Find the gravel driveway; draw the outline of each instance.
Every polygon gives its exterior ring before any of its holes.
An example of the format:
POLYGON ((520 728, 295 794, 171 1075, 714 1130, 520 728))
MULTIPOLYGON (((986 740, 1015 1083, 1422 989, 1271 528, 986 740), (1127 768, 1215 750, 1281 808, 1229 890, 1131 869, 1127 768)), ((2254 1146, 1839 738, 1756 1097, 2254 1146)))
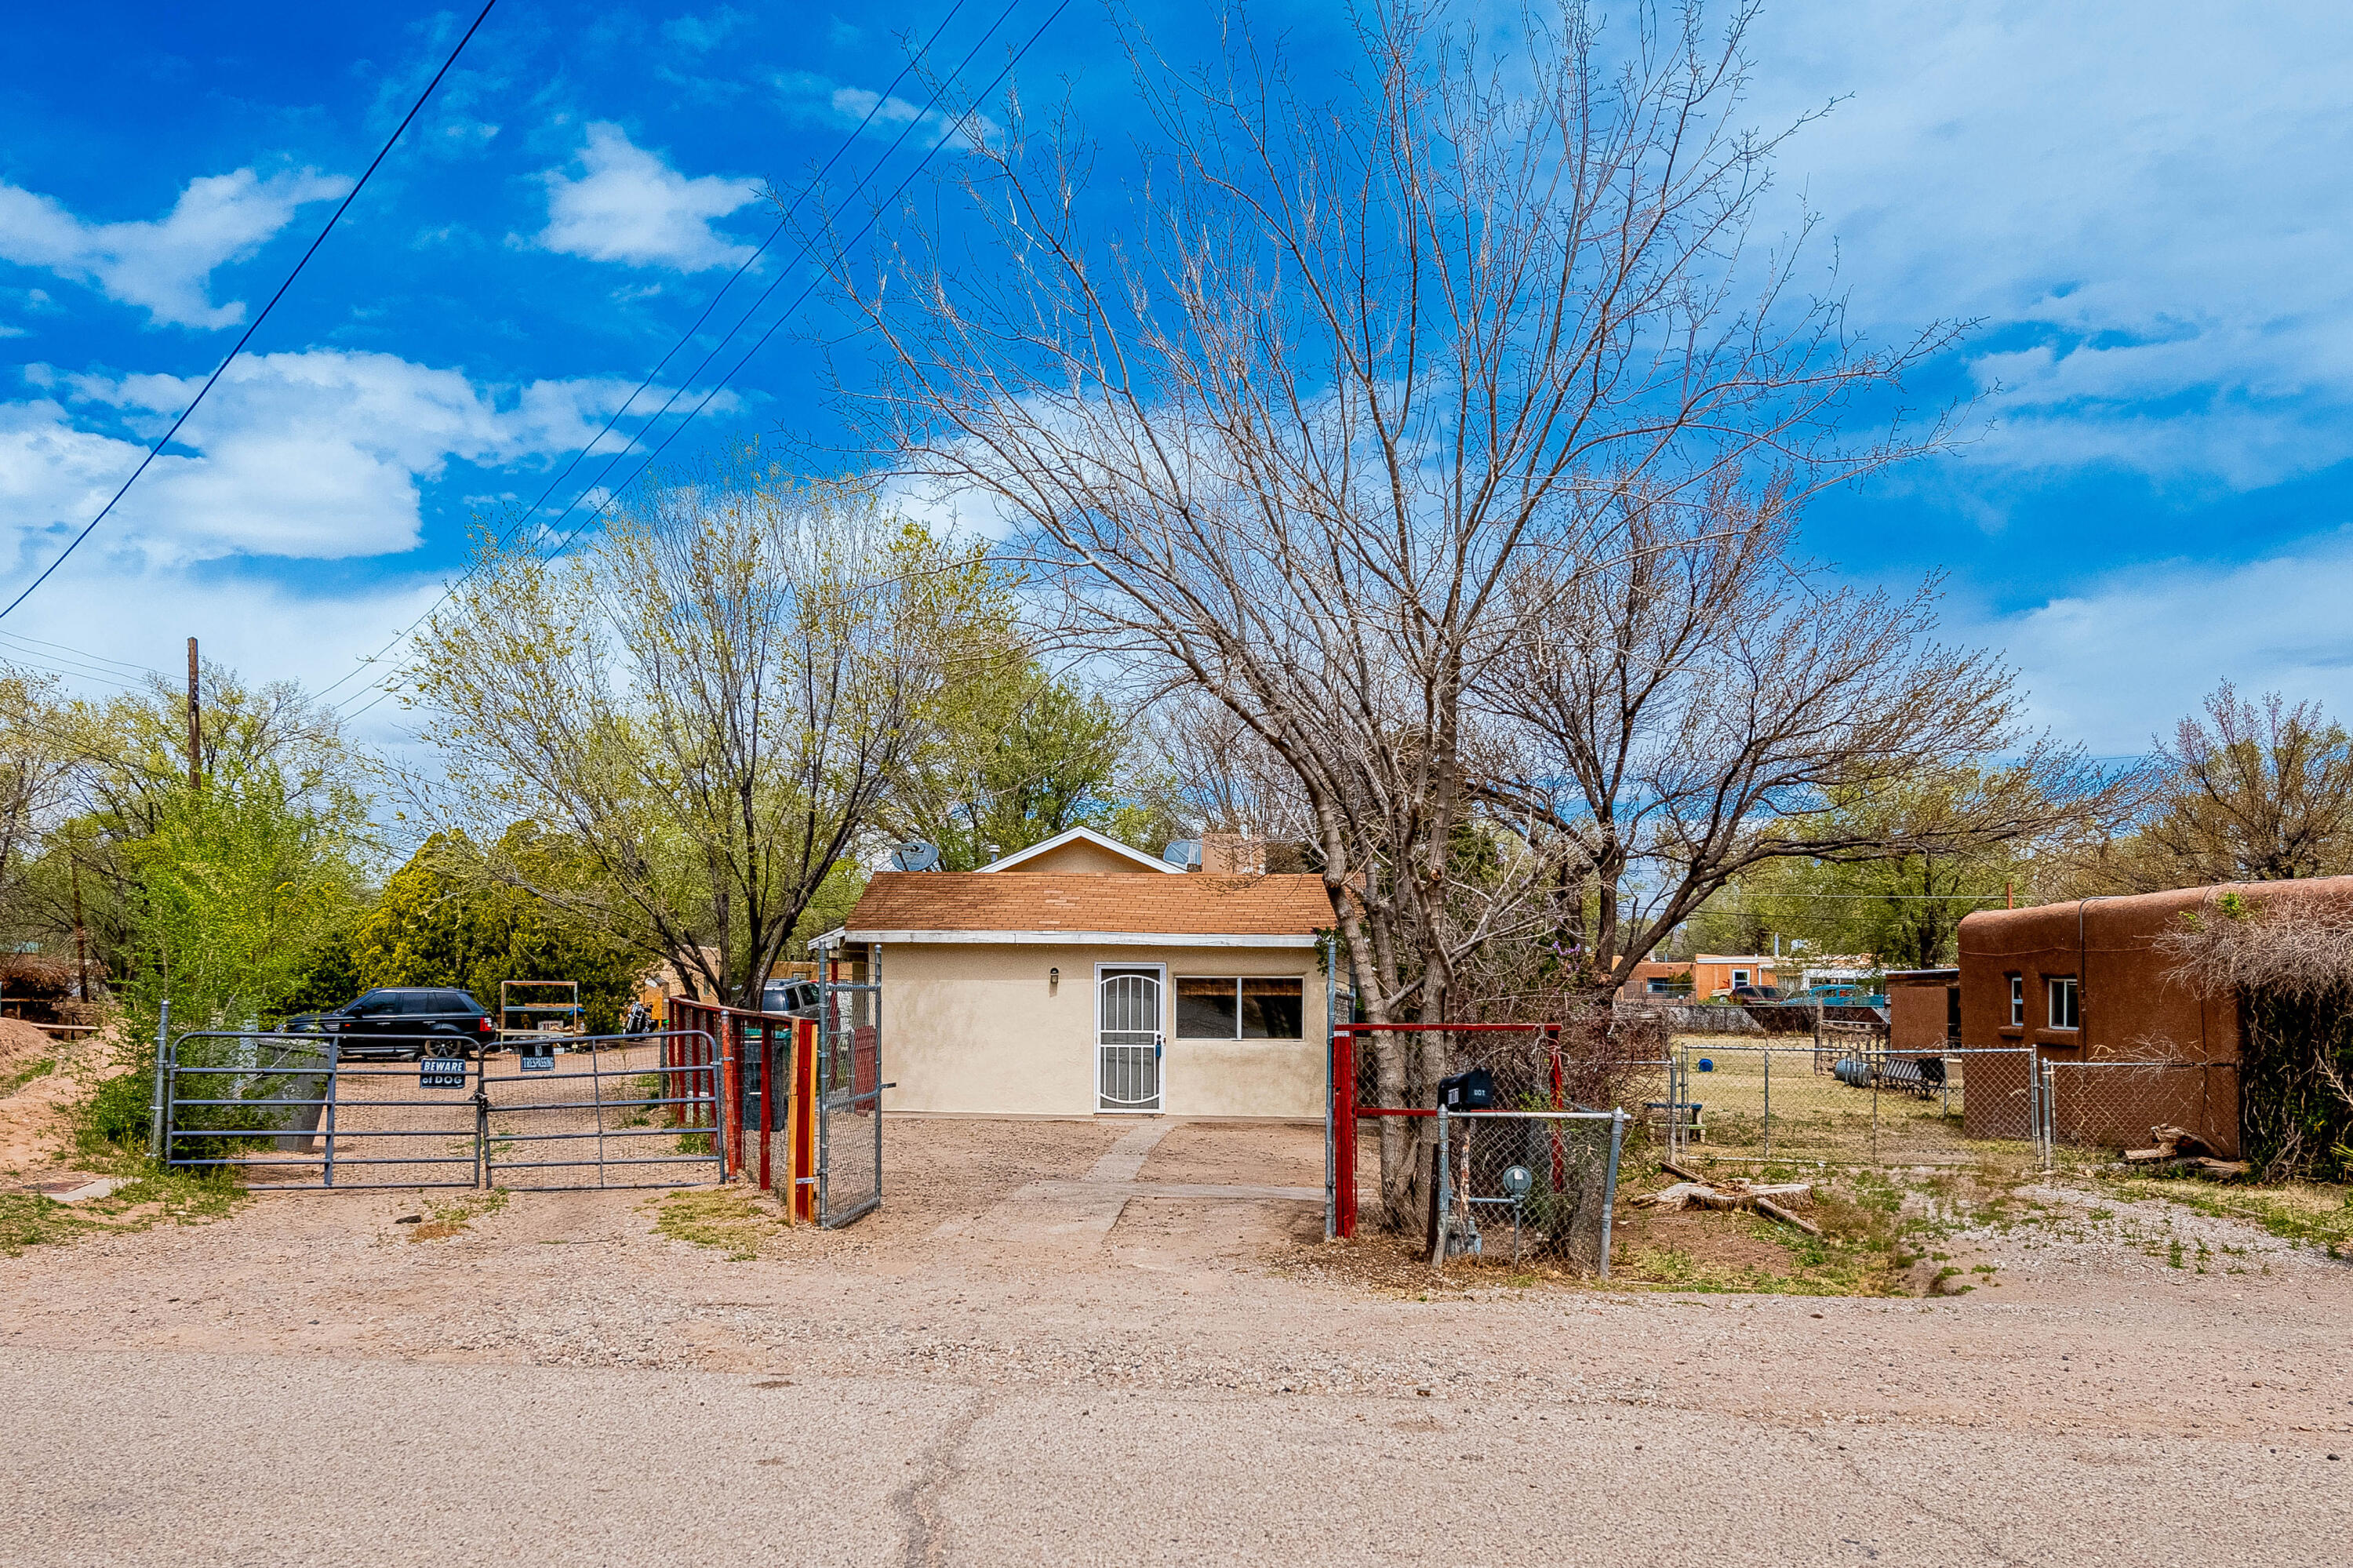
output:
POLYGON ((1133 1124, 922 1121, 894 1120, 886 1208, 843 1234, 794 1233, 749 1263, 656 1234, 644 1194, 522 1194, 446 1241, 408 1243, 404 1194, 271 1196, 212 1226, 167 1227, 0 1259, 0 1383, 12 1395, 0 1445, 5 1563, 291 1563, 342 1550, 360 1561, 673 1562, 736 1548, 790 1562, 1381 1562, 2289 1563, 2334 1557, 2353 1520, 2353 1393, 2341 1355, 2353 1282, 2343 1266, 2209 1219, 2139 1209, 1978 1237, 2007 1284, 1951 1299, 1854 1300, 1503 1290, 1421 1300, 1319 1271, 1315 1205, 1216 1189, 1313 1186, 1322 1161, 1316 1129, 1182 1126, 1139 1151, 1133 1124), (1103 1224, 975 1224, 1113 1181, 1103 1224), (2149 1242, 2179 1234, 2243 1248, 2228 1274, 2165 1267, 2149 1242))

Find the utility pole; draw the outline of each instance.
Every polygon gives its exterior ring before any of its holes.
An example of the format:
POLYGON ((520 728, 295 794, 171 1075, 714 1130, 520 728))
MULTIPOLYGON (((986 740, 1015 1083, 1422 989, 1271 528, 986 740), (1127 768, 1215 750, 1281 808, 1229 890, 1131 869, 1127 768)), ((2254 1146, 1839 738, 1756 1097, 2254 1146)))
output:
POLYGON ((203 784, 202 774, 198 641, 192 635, 187 641, 187 708, 189 782, 192 791, 200 791, 203 784))
POLYGON ((86 1003, 91 1001, 86 948, 84 912, 79 870, 79 856, 71 853, 69 848, 69 863, 75 922, 75 938, 79 987, 79 1000, 86 1003))

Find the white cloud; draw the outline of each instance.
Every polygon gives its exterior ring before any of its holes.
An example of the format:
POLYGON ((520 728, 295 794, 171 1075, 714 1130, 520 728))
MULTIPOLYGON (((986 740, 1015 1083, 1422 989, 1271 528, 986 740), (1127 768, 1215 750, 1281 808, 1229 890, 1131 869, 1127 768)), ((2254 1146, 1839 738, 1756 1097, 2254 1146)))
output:
POLYGON ((2232 0, 2184 14, 2125 3, 1994 6, 1970 0, 1878 7, 1807 1, 1768 10, 1758 26, 1760 122, 1770 124, 1840 92, 1853 96, 1792 143, 1780 165, 1784 189, 1825 217, 1861 318, 1882 328, 1957 315, 2032 334, 2038 346, 1978 349, 1974 367, 1982 381, 2000 383, 1993 433, 1969 458, 2030 471, 2110 461, 2167 478, 2211 476, 2240 487, 2267 483, 2353 457, 2353 274, 2341 260, 2353 238, 2353 186, 2336 175, 2353 162, 2353 118, 2343 113, 2344 84, 2353 68, 2353 10, 2339 5, 2232 0))
POLYGON ((209 296, 209 275, 218 267, 251 255, 287 225, 303 204, 340 197, 352 181, 307 170, 260 178, 250 168, 193 180, 161 220, 95 224, 83 221, 55 199, 0 181, 0 259, 96 286, 112 300, 146 309, 154 323, 217 329, 242 322, 247 309, 241 301, 215 305, 209 296))
MULTIPOLYGON (((581 448, 629 389, 617 381, 543 382, 502 392, 476 386, 459 370, 431 367, 380 354, 313 351, 241 358, 110 519, 100 551, 153 567, 252 554, 325 560, 394 554, 413 548, 420 538, 420 486, 455 460, 493 466, 581 448)), ((38 366, 28 378, 52 396, 0 406, 0 536, 15 535, 10 554, 38 558, 94 514, 195 390, 196 381, 170 376, 58 378, 38 366), (121 419, 137 440, 90 429, 88 415, 121 419)))
POLYGON ((909 138, 911 145, 925 148, 944 144, 953 138, 965 145, 997 143, 1004 128, 989 115, 974 110, 959 120, 894 95, 886 98, 871 89, 836 83, 828 78, 807 72, 779 74, 774 82, 787 106, 849 129, 864 124, 869 135, 895 137, 900 129, 914 122, 919 131, 909 138))
POLYGON ((549 223, 536 240, 544 249, 593 260, 691 271, 739 264, 753 253, 751 248, 729 241, 712 229, 712 220, 733 213, 757 198, 752 181, 715 176, 687 178, 655 154, 636 147, 620 125, 592 122, 577 161, 584 172, 576 178, 558 168, 543 175, 549 190, 549 223))
MULTIPOLYGON (((301 582, 265 582, 248 577, 114 565, 104 573, 103 604, 94 604, 90 593, 54 593, 57 578, 0 624, 0 658, 47 669, 74 692, 102 698, 138 683, 138 676, 86 657, 90 654, 170 673, 185 670, 185 639, 196 635, 205 659, 230 666, 250 683, 288 678, 315 691, 345 675, 420 615, 442 592, 440 574, 328 588, 301 582), (25 639, 63 646, 44 648, 25 639)), ((402 751, 408 715, 388 699, 356 719, 353 727, 361 738, 402 751)), ((332 694, 354 714, 375 694, 352 696, 377 673, 371 670, 332 694)), ((60 577, 80 567, 79 555, 60 577)))
POLYGON ((2005 649, 2031 694, 2034 720, 2102 755, 2138 754, 2226 677, 2249 693, 2278 689, 2294 700, 2316 696, 2339 719, 2353 720, 2353 621, 2344 613, 2344 582, 2353 576, 2353 529, 2306 540, 2292 552, 2224 569, 2203 562, 2178 562, 2105 575, 2044 604, 1960 629, 1968 640, 2005 649))

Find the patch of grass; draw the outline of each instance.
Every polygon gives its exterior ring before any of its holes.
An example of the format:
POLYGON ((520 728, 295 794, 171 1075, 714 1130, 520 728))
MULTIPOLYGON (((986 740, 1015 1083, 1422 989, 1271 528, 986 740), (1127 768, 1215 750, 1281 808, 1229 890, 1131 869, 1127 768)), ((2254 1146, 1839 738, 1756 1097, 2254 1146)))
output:
MULTIPOLYGON (((2048 1205, 2019 1192, 2035 1174, 2012 1161, 1989 1160, 1977 1167, 1914 1173, 1831 1170, 1799 1165, 1755 1172, 1763 1181, 1801 1180, 1815 1183, 1814 1204, 1803 1211, 1824 1233, 1816 1238, 1757 1215, 1712 1213, 1704 1222, 1723 1246, 1691 1248, 1688 1255, 1642 1244, 1639 1221, 1624 1229, 1612 1279, 1675 1289, 1809 1295, 1910 1296, 1921 1282, 1907 1272, 1923 1261, 1949 1265, 1948 1237, 1986 1224, 2004 1229, 2049 1220, 2048 1205), (1735 1255, 1729 1260, 1707 1255, 1714 1249, 1735 1255)), ((1941 1292, 1954 1295, 1971 1287, 1944 1284, 1941 1292)), ((1990 1277, 1993 1267, 1980 1264, 1969 1272, 1990 1277)), ((1939 1279, 1956 1277, 1948 1267, 1939 1279)))
MULTIPOLYGON (((628 1091, 630 1097, 641 1102, 659 1100, 664 1095, 665 1075, 657 1073, 641 1075, 633 1079, 628 1091)), ((614 1125, 625 1128, 650 1126, 653 1122, 652 1111, 666 1111, 670 1108, 640 1103, 632 1107, 628 1115, 614 1125)))
POLYGON ((2275 1237, 2319 1248, 2333 1259, 2353 1255, 2353 1189, 2342 1185, 2295 1183, 2269 1186, 2220 1186, 2194 1178, 2137 1177, 2108 1181, 2105 1187, 2126 1201, 2162 1200, 2210 1216, 2235 1219, 2253 1224, 2275 1237))
POLYGON ((781 1237, 786 1228, 772 1210, 745 1194, 733 1191, 691 1192, 669 1193, 656 1207, 655 1229, 659 1234, 725 1253, 729 1261, 750 1261, 760 1257, 763 1246, 781 1237))
POLYGON ((225 1217, 248 1200, 246 1191, 227 1178, 153 1168, 108 1196, 66 1205, 39 1193, 0 1193, 0 1255, 16 1255, 30 1245, 61 1244, 97 1234, 132 1234, 162 1223, 201 1224, 225 1217))
POLYGON ((494 1188, 454 1199, 428 1203, 425 1220, 407 1228, 407 1240, 413 1243, 443 1239, 466 1232, 474 1219, 500 1212, 506 1206, 510 1195, 505 1189, 494 1188))
POLYGON ((35 1192, 0 1192, 0 1255, 16 1256, 31 1245, 58 1244, 93 1228, 94 1223, 70 1206, 35 1192))
POLYGON ((5 1076, 0 1076, 0 1097, 11 1097, 30 1083, 55 1071, 59 1064, 55 1057, 39 1057, 20 1065, 5 1076))

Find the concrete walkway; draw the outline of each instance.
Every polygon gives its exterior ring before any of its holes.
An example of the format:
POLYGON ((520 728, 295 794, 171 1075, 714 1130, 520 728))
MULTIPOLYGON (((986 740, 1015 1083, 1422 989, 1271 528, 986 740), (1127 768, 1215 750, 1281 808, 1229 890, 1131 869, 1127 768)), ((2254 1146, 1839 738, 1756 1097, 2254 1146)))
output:
POLYGON ((1146 1181, 1139 1179, 1146 1160, 1177 1123, 1166 1118, 1142 1120, 1107 1150, 1081 1179, 1033 1181, 1021 1186, 978 1219, 950 1221, 938 1228, 937 1235, 994 1238, 1015 1243, 1034 1243, 1042 1240, 1078 1243, 1102 1239, 1115 1226, 1129 1202, 1138 1199, 1257 1202, 1324 1202, 1322 1189, 1260 1184, 1221 1184, 1146 1181))

